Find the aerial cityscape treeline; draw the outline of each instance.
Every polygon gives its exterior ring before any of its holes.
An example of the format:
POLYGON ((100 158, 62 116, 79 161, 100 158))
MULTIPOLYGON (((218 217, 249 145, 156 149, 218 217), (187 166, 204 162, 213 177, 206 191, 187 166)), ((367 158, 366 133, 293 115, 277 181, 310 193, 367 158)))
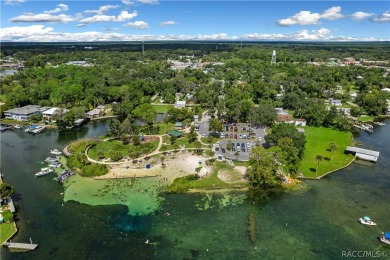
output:
MULTIPOLYGON (((332 128, 341 131, 353 131, 355 117, 362 115, 376 116, 385 115, 388 109, 389 91, 384 91, 390 84, 387 74, 390 67, 388 54, 390 47, 386 44, 343 43, 337 44, 307 44, 281 43, 277 44, 241 43, 199 43, 122 43, 76 44, 72 43, 54 44, 5 44, 1 51, 2 64, 11 61, 19 66, 20 72, 1 79, 1 111, 30 104, 67 109, 67 113, 57 115, 53 118, 60 129, 71 126, 77 118, 83 118, 86 112, 101 105, 111 104, 113 115, 126 117, 121 126, 116 119, 111 121, 108 132, 110 136, 119 137, 122 133, 121 128, 136 133, 137 119, 152 127, 157 113, 155 104, 174 104, 179 100, 187 101, 187 107, 181 108, 170 107, 165 111, 169 116, 164 121, 190 123, 194 115, 200 115, 204 110, 217 118, 210 119, 210 131, 221 132, 223 124, 244 122, 254 126, 271 128, 265 140, 279 148, 270 152, 253 149, 252 158, 261 158, 261 172, 277 172, 279 167, 272 158, 276 157, 284 162, 285 170, 295 176, 305 150, 305 136, 297 131, 294 125, 275 124, 289 121, 279 117, 276 108, 285 109, 295 118, 302 118, 308 126, 332 128), (276 49, 276 62, 271 62, 271 54, 276 49)), ((272 186, 272 177, 269 184, 260 180, 255 170, 259 160, 249 160, 251 178, 253 186, 272 186)), ((30 120, 41 120, 34 115, 30 120)))

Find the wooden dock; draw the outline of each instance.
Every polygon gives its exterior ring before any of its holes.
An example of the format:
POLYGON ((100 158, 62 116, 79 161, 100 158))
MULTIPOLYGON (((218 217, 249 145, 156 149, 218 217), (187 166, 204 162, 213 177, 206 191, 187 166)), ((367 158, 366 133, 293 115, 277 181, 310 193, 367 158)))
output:
POLYGON ((26 243, 20 243, 8 242, 4 242, 3 245, 9 249, 13 249, 26 250, 30 251, 31 250, 35 250, 37 248, 38 244, 26 243))
POLYGON ((347 146, 346 150, 344 150, 348 153, 351 153, 355 155, 355 157, 364 160, 374 162, 376 163, 379 157, 379 154, 381 154, 377 151, 355 147, 347 146))

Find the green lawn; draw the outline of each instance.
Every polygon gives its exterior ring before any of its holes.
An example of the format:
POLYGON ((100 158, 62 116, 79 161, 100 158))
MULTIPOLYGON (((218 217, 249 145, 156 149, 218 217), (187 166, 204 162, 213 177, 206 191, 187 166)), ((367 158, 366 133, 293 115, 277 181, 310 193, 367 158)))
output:
POLYGON ((160 135, 164 134, 169 131, 174 130, 175 130, 174 124, 172 123, 166 123, 168 124, 162 123, 157 123, 159 124, 155 124, 155 126, 159 126, 160 127, 159 132, 160 135))
POLYGON ((362 116, 358 117, 358 121, 362 122, 373 121, 374 121, 374 117, 366 115, 367 116, 362 116))
POLYGON ((13 234, 16 230, 15 226, 14 228, 14 223, 3 223, 1 224, 0 225, 0 244, 1 244, 13 234))
MULTIPOLYGON (((128 144, 124 145, 121 141, 116 140, 113 140, 109 141, 101 142, 92 147, 88 152, 88 156, 92 159, 97 159, 97 151, 102 150, 105 156, 105 157, 109 158, 109 152, 112 151, 120 152, 122 155, 124 157, 129 155, 129 150, 134 147, 132 144, 128 144)), ((158 138, 157 140, 148 141, 147 143, 151 143, 153 145, 151 149, 150 148, 150 152, 153 152, 157 147, 159 142, 158 138)), ((141 146, 139 147, 142 147, 142 143, 141 146)))
POLYGON ((346 146, 351 145, 352 135, 350 132, 342 132, 328 128, 320 127, 304 127, 305 131, 306 141, 304 155, 299 168, 305 177, 318 177, 344 166, 348 164, 353 158, 353 156, 344 154, 346 146), (328 151, 330 142, 336 142, 337 148, 332 159, 332 155, 330 151, 328 151), (316 173, 317 164, 316 155, 322 155, 323 160, 319 162, 318 169, 318 173, 316 173))
MULTIPOLYGON (((180 146, 184 145, 186 149, 187 148, 196 148, 194 144, 194 142, 190 143, 187 134, 184 134, 184 136, 176 140, 176 143, 180 146)), ((164 136, 163 139, 163 143, 167 143, 169 145, 165 145, 167 151, 168 150, 174 150, 173 145, 171 145, 170 136, 164 136)))
POLYGON ((153 105, 153 106, 155 109, 157 113, 166 113, 169 109, 173 107, 174 106, 166 104, 163 104, 159 105, 153 105))

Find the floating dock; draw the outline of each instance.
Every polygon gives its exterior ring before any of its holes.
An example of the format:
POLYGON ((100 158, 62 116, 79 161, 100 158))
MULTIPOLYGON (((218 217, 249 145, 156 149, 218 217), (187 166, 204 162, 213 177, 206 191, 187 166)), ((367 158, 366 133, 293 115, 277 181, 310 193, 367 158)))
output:
POLYGON ((8 242, 4 242, 3 245, 9 249, 30 250, 35 250, 38 245, 39 244, 25 243, 20 243, 8 242))
POLYGON ((374 162, 376 163, 379 157, 380 152, 367 149, 359 148, 357 147, 347 146, 346 150, 344 150, 348 153, 350 153, 354 154, 355 157, 364 160, 374 162))

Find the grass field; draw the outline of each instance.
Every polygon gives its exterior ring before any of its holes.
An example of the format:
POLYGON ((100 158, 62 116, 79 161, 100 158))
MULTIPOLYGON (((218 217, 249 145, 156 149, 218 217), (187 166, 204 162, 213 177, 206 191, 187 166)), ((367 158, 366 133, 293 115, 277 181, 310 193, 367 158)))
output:
MULTIPOLYGON (((179 146, 185 146, 185 148, 196 148, 194 142, 190 143, 188 137, 189 136, 185 134, 183 137, 177 139, 176 142, 179 146)), ((163 143, 167 143, 169 145, 165 145, 167 151, 168 150, 174 150, 173 145, 171 145, 170 136, 164 136, 163 139, 163 143)), ((203 145, 202 147, 204 147, 203 145)))
MULTIPOLYGON (((92 147, 88 152, 88 156, 92 159, 97 159, 97 151, 103 151, 104 154, 106 158, 109 158, 109 152, 112 151, 120 152, 122 155, 124 157, 129 155, 129 151, 133 146, 134 145, 130 144, 125 145, 121 143, 123 142, 116 140, 113 140, 109 141, 101 142, 92 147)), ((157 148, 159 142, 158 138, 157 140, 153 140, 148 142, 153 144, 153 148, 149 150, 152 152, 157 148)))
POLYGON ((162 104, 160 105, 153 105, 153 106, 155 109, 157 113, 166 113, 169 109, 173 107, 172 105, 162 104))
POLYGON ((0 242, 1 244, 13 234, 16 230, 14 223, 3 223, 1 224, 0 225, 0 242))
POLYGON ((366 115, 367 116, 362 116, 358 117, 358 121, 362 122, 373 121, 374 121, 374 117, 366 115))
POLYGON ((342 132, 327 128, 321 127, 305 127, 306 142, 305 147, 304 156, 300 164, 299 170, 302 172, 305 177, 318 177, 344 166, 348 164, 353 158, 353 156, 344 154, 346 146, 351 145, 352 135, 350 132, 342 132), (329 150, 329 143, 333 141, 336 143, 337 147, 332 160, 332 154, 329 150), (322 155, 323 159, 318 165, 318 172, 316 172, 317 166, 316 155, 322 155))

